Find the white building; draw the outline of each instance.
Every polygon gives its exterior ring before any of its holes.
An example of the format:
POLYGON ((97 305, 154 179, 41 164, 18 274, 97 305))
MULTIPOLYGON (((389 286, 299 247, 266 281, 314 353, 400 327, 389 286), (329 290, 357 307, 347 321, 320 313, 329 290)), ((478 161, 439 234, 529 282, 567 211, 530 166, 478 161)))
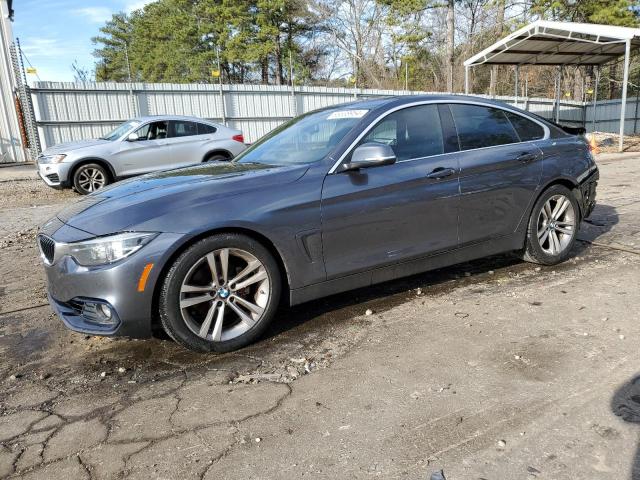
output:
POLYGON ((12 0, 0 0, 0 120, 0 163, 24 162, 29 160, 28 152, 23 143, 20 131, 18 116, 16 112, 16 80, 12 64, 10 49, 13 40, 13 36, 11 23, 13 14, 12 5, 12 0))

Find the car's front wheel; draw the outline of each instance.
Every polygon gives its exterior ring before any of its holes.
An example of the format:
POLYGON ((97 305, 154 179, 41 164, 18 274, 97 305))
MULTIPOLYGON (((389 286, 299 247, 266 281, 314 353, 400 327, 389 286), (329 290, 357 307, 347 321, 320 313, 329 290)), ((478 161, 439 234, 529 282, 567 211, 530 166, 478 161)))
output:
POLYGON ((88 163, 82 165, 75 170, 73 177, 73 186, 76 191, 82 195, 86 195, 104 187, 110 183, 110 178, 108 172, 102 165, 95 163, 88 163))
POLYGON ((580 220, 578 204, 572 192, 562 185, 553 185, 541 194, 532 211, 528 226, 526 243, 524 253, 524 260, 545 265, 554 265, 564 261, 568 258, 575 242, 580 220))
POLYGON ((194 244, 178 257, 168 271, 159 296, 159 310, 162 326, 169 336, 182 345, 193 350, 205 352, 213 351, 224 352, 240 348, 256 340, 264 331, 273 317, 278 306, 281 288, 281 280, 278 265, 270 253, 263 245, 251 238, 240 234, 229 233, 213 235, 194 244))

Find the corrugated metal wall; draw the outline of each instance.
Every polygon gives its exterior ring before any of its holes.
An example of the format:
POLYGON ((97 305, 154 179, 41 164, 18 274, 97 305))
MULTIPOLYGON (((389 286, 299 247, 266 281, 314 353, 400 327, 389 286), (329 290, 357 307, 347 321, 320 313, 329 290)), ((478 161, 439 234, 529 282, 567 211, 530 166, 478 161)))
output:
MULTIPOLYGON (((620 113, 622 102, 619 98, 615 100, 598 101, 595 110, 595 131, 604 132, 619 133, 620 117, 620 113)), ((640 97, 629 97, 627 101, 625 115, 625 135, 640 133, 640 118, 638 118, 640 113, 640 97)), ((594 109, 592 104, 588 104, 586 108, 587 130, 592 131, 594 109)))
MULTIPOLYGON (((318 87, 297 87, 292 94, 291 87, 256 85, 223 85, 222 96, 218 85, 203 84, 88 83, 37 82, 32 90, 38 128, 43 148, 62 142, 101 136, 125 120, 140 115, 156 115, 169 114, 192 115, 220 122, 225 119, 227 125, 242 130, 248 142, 252 142, 288 119, 305 112, 326 106, 361 99, 395 95, 420 94, 429 92, 410 92, 387 90, 359 90, 318 87)), ((585 107, 581 102, 563 101, 561 105, 561 121, 574 124, 583 124, 585 119, 585 107)), ((552 118, 553 99, 520 98, 517 105, 547 118, 552 118)), ((498 100, 514 104, 514 97, 497 97, 498 100)), ((598 113, 599 117, 606 114, 602 108, 598 113)))

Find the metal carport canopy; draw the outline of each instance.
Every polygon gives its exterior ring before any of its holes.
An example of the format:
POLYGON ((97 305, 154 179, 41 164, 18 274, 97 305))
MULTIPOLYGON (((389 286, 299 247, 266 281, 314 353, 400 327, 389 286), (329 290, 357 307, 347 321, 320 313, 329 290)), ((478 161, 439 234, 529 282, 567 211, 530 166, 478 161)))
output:
MULTIPOLYGON (((567 65, 585 65, 600 66, 624 55, 624 61, 619 148, 622 152, 630 54, 631 49, 640 47, 640 29, 605 25, 567 22, 558 22, 538 20, 516 31, 465 61, 465 92, 469 94, 469 68, 479 65, 516 65, 516 97, 517 91, 518 65, 556 65, 560 70, 567 65)), ((560 83, 558 80, 556 94, 556 119, 558 119, 560 83)), ((594 89, 594 106, 596 101, 597 89, 594 89)))

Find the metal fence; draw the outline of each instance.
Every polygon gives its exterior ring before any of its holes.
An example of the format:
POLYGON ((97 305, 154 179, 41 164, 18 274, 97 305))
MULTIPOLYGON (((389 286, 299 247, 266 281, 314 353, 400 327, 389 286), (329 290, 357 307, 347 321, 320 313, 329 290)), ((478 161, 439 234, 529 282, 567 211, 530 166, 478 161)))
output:
MULTIPOLYGON (((136 116, 170 114, 196 116, 223 123, 243 131, 247 142, 252 142, 288 119, 305 112, 326 106, 356 100, 396 95, 423 94, 429 92, 417 92, 314 87, 299 87, 251 85, 175 84, 121 83, 88 83, 36 82, 31 90, 40 143, 43 149, 58 143, 101 136, 125 120, 136 116)), ((562 122, 590 127, 592 107, 581 102, 562 101, 560 105, 560 118, 562 122)), ((539 98, 494 97, 550 119, 554 117, 553 99, 539 98)), ((596 127, 600 131, 617 131, 616 112, 621 101, 599 102, 596 127)), ((634 114, 633 105, 628 105, 631 119, 634 114)), ((636 131, 630 121, 629 132, 636 131)))

